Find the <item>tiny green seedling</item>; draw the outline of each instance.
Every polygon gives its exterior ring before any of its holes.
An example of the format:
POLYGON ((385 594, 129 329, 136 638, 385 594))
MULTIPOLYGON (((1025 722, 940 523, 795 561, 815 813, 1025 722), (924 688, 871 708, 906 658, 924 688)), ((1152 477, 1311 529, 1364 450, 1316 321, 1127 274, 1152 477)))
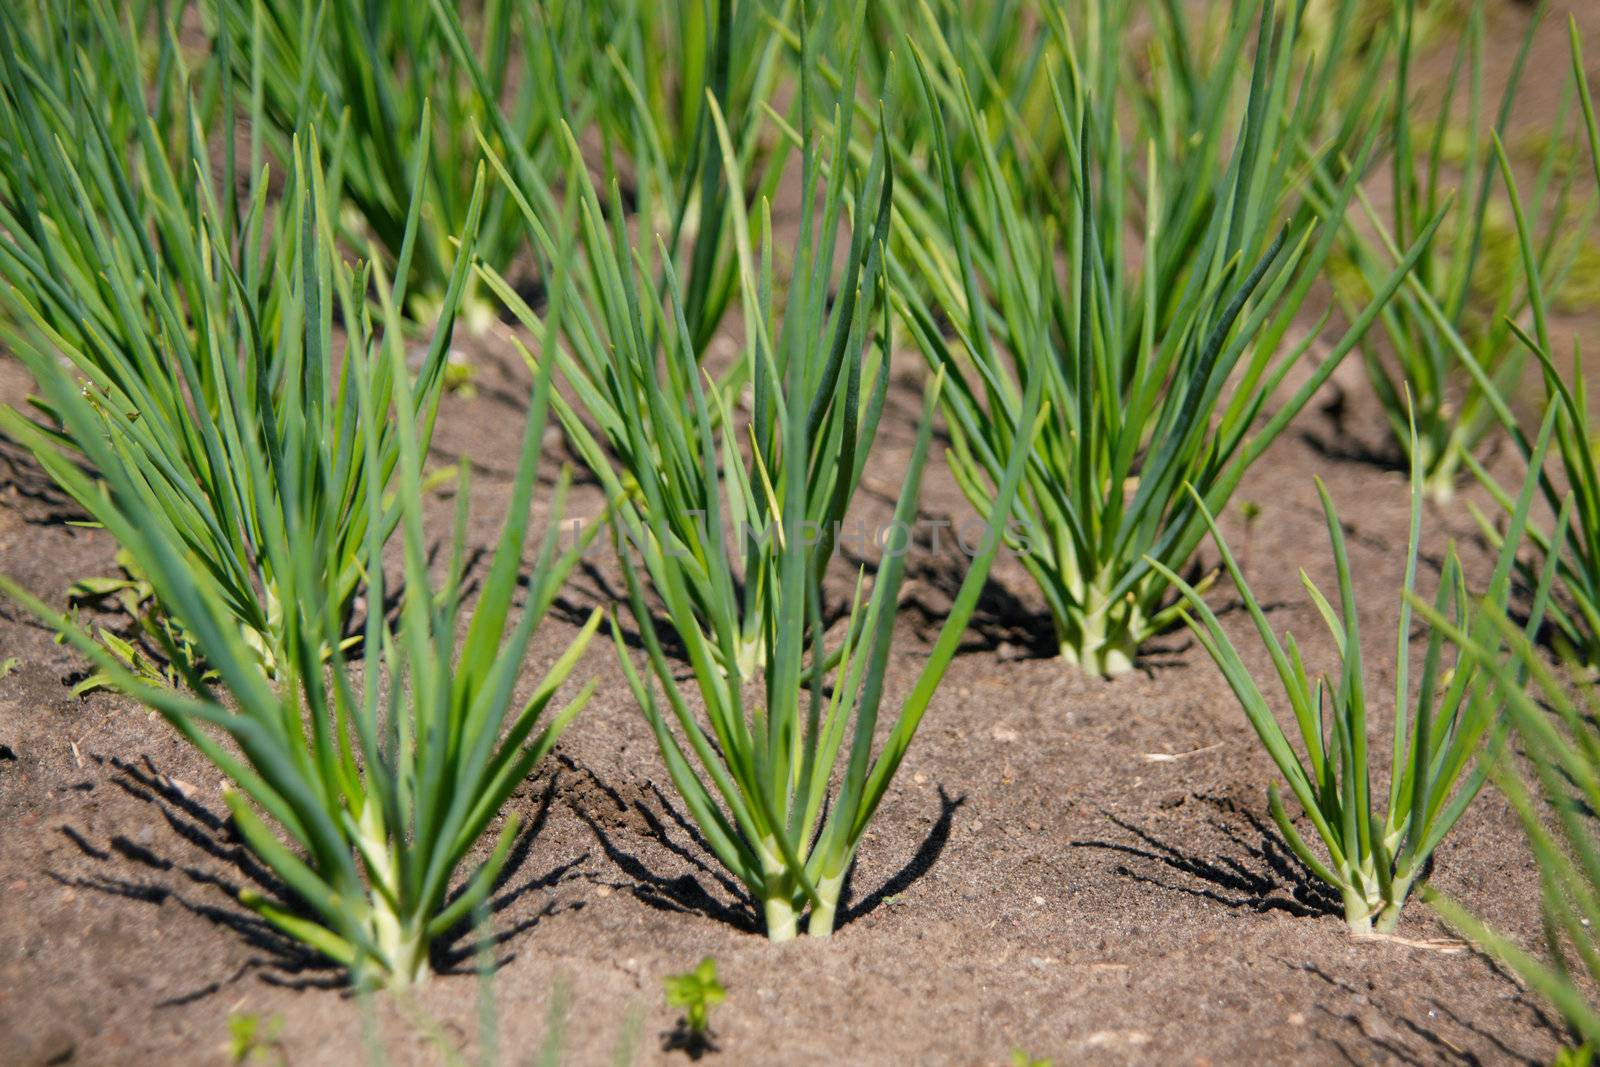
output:
POLYGON ((264 1019, 259 1013, 237 1012, 229 1015, 227 1022, 229 1035, 228 1048, 230 1062, 234 1064, 261 1063, 274 1058, 280 1063, 288 1062, 280 1041, 283 1024, 283 1017, 276 1015, 264 1019))
POLYGON ((0 679, 7 677, 20 668, 20 660, 16 657, 9 657, 0 662, 0 679))
POLYGON ((478 375, 478 368, 465 357, 452 353, 445 363, 443 386, 451 395, 463 399, 473 399, 477 394, 476 380, 478 375))
POLYGON ((707 956, 691 972, 668 976, 664 981, 668 1005, 683 1009, 682 1027, 690 1040, 702 1046, 707 1045, 710 1033, 710 1009, 726 1000, 726 990, 718 978, 715 958, 707 956))
POLYGON ((1551 1067, 1593 1067, 1596 1053, 1594 1045, 1588 1043, 1574 1048, 1560 1050, 1551 1061, 1551 1067))
POLYGON ((1048 1058, 1035 1058, 1021 1048, 1013 1050, 1011 1059, 1012 1067, 1054 1067, 1054 1061, 1048 1058))
POLYGON ((1256 524, 1263 510, 1261 505, 1250 500, 1240 502, 1239 510, 1244 521, 1244 538, 1239 556, 1241 571, 1248 576, 1251 572, 1250 560, 1253 546, 1256 524))

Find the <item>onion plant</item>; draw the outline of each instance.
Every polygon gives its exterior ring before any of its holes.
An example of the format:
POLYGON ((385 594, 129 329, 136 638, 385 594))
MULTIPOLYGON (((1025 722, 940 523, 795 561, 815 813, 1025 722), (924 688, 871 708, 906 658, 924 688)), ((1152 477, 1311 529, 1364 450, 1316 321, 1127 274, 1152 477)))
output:
MULTIPOLYGON (((0 238, 0 330, 10 351, 27 365, 44 393, 32 418, 17 409, 0 413, 0 427, 25 445, 95 521, 113 506, 96 483, 79 476, 85 458, 104 479, 123 478, 141 493, 146 534, 179 547, 216 583, 241 635, 273 674, 293 656, 283 588, 287 531, 297 522, 323 531, 337 550, 324 555, 326 582, 348 614, 361 580, 371 501, 383 499, 400 454, 396 428, 383 422, 368 441, 349 371, 351 352, 372 361, 380 408, 389 402, 391 367, 409 362, 401 335, 375 331, 365 310, 374 267, 352 268, 337 256, 330 213, 322 208, 326 176, 313 143, 296 152, 281 183, 254 151, 245 174, 235 169, 230 110, 208 129, 186 93, 181 56, 167 51, 160 66, 181 88, 155 93, 182 122, 178 130, 158 128, 169 115, 148 109, 135 37, 117 24, 103 0, 90 0, 89 41, 60 78, 45 78, 35 64, 43 52, 9 11, 0 11, 0 238), (116 141, 100 116, 107 85, 132 109, 130 147, 116 141), (89 404, 99 420, 92 431, 65 418, 52 397, 69 387, 89 404), (269 207, 269 186, 282 186, 276 206, 269 207)), ((470 247, 483 202, 481 173, 439 319, 408 391, 404 423, 416 423, 424 447, 431 434, 454 315, 470 273, 470 247)), ((422 194, 414 190, 399 271, 386 294, 401 305, 422 212, 422 194)), ((377 534, 392 532, 400 512, 386 505, 377 534)), ((424 132, 411 164, 420 173, 430 157, 424 132)))
MULTIPOLYGON (((1498 392, 1516 386, 1524 369, 1525 350, 1513 338, 1509 323, 1527 310, 1528 292, 1517 258, 1489 255, 1496 234, 1491 209, 1505 210, 1496 194, 1497 164, 1482 114, 1485 20, 1484 0, 1472 4, 1466 28, 1430 119, 1418 120, 1419 101, 1413 91, 1417 0, 1409 0, 1395 9, 1399 27, 1395 93, 1390 105, 1391 217, 1383 239, 1353 219, 1346 230, 1344 270, 1335 274, 1347 306, 1366 300, 1390 272, 1387 239, 1406 246, 1453 192, 1457 209, 1447 236, 1435 240, 1416 264, 1415 283, 1439 306, 1455 337, 1448 336, 1421 305, 1417 294, 1405 288, 1385 309, 1361 348, 1368 375, 1399 446, 1410 447, 1408 390, 1414 412, 1425 482, 1434 499, 1450 497, 1467 456, 1499 425, 1490 400, 1460 363, 1453 340, 1460 339, 1498 392), (1465 79, 1466 116, 1458 120, 1454 106, 1465 79)), ((1548 205, 1537 242, 1539 271, 1548 277, 1563 259, 1569 264, 1584 226, 1569 213, 1569 190, 1574 174, 1565 137, 1551 136, 1539 162, 1535 202, 1548 205)), ((1537 12, 1529 23, 1499 102, 1494 129, 1506 129, 1539 20, 1537 12)), ((1554 117, 1554 129, 1565 129, 1569 98, 1554 117)))
MULTIPOLYGON (((313 127, 334 174, 330 195, 351 205, 362 224, 349 234, 358 248, 375 239, 394 263, 404 252, 411 272, 408 309, 421 321, 432 321, 448 288, 455 256, 453 244, 474 212, 477 130, 514 139, 519 148, 538 156, 548 154, 552 131, 563 118, 579 127, 594 106, 568 87, 587 83, 592 49, 578 17, 581 3, 492 0, 473 8, 474 50, 488 83, 482 94, 458 65, 448 34, 426 4, 296 0, 206 0, 202 8, 213 34, 251 43, 249 48, 216 49, 268 121, 251 132, 285 159, 293 137, 313 127), (422 210, 414 223, 412 205, 420 199, 422 210)), ((504 190, 495 187, 478 210, 477 255, 503 270, 517 253, 523 230, 504 190)), ((468 296, 474 320, 483 324, 490 308, 468 296)))
MULTIPOLYGON (((1549 324, 1548 294, 1552 280, 1542 270, 1539 249, 1510 164, 1502 150, 1497 151, 1503 180, 1508 188, 1527 288, 1528 313, 1523 322, 1507 324, 1519 343, 1534 354, 1541 367, 1547 407, 1554 409, 1556 422, 1554 450, 1562 478, 1551 478, 1535 460, 1532 443, 1520 428, 1509 404, 1470 356, 1463 359, 1513 441, 1540 483, 1548 510, 1554 515, 1572 498, 1573 524, 1560 540, 1534 524, 1528 531, 1541 556, 1557 561, 1560 594, 1549 607, 1553 641, 1561 652, 1592 667, 1600 666, 1600 482, 1595 449, 1600 429, 1591 410, 1576 342, 1570 374, 1564 376, 1556 360, 1549 324)), ((1574 22, 1569 25, 1573 71, 1596 191, 1600 195, 1600 131, 1584 65, 1580 36, 1574 22)), ((1483 464, 1473 462, 1470 467, 1504 511, 1513 506, 1509 496, 1483 464)), ((1493 525, 1484 520, 1485 531, 1494 534, 1493 525)))
MULTIPOLYGON (((211 63, 192 68, 185 64, 166 4, 160 0, 130 0, 113 9, 120 18, 118 29, 126 39, 116 43, 117 59, 107 52, 106 75, 95 84, 101 95, 99 115, 115 144, 130 144, 140 135, 136 122, 145 109, 156 116, 158 132, 184 134, 187 125, 183 116, 191 85, 195 99, 219 105, 225 92, 211 63), (115 69, 125 54, 137 54, 141 64, 156 72, 147 87, 147 108, 125 97, 129 87, 115 69)), ((101 25, 110 7, 101 4, 46 0, 36 4, 11 6, 8 22, 16 37, 12 46, 25 51, 29 74, 50 92, 65 96, 73 79, 80 76, 81 53, 100 56, 101 25)))
MULTIPOLYGON (((1544 351, 1524 333, 1520 338, 1539 359, 1546 389, 1546 403, 1556 416, 1554 450, 1563 479, 1559 483, 1544 472, 1541 483, 1548 508, 1554 513, 1571 501, 1574 521, 1561 540, 1537 525, 1530 527, 1529 540, 1537 547, 1538 559, 1523 562, 1523 569, 1528 572, 1542 560, 1551 561, 1558 569, 1560 595, 1550 604, 1551 639, 1560 653, 1594 667, 1600 664, 1600 480, 1595 467, 1595 443, 1600 437, 1590 406, 1577 353, 1566 377, 1544 351)), ((1474 463, 1477 474, 1503 510, 1512 507, 1511 499, 1483 466, 1474 463)), ((1488 519, 1479 514, 1480 525, 1493 540, 1501 536, 1488 519)))
MULTIPOLYGON (((655 261, 635 253, 614 189, 609 214, 583 177, 574 143, 568 189, 577 189, 576 228, 587 261, 587 314, 575 306, 566 332, 570 353, 543 346, 616 452, 609 456, 574 408, 565 427, 611 496, 631 610, 648 660, 641 672, 614 628, 628 682, 652 727, 673 781, 714 855, 751 891, 773 940, 791 939, 808 907, 810 933, 830 934, 847 871, 969 619, 1000 541, 987 537, 927 664, 874 755, 896 608, 931 430, 934 385, 870 596, 859 577, 842 634, 828 642, 823 587, 885 403, 891 346, 885 275, 890 172, 882 142, 864 167, 853 166, 849 124, 837 121, 826 167, 810 135, 819 84, 803 27, 799 114, 801 216, 788 292, 779 306, 770 205, 764 198, 754 226, 741 196, 729 200, 744 329, 738 363, 718 381, 702 370, 676 258, 658 237, 655 261), (694 713, 657 634, 656 603, 662 603, 693 672, 705 716, 694 713), (849 248, 835 247, 847 223, 849 248)), ((707 102, 728 189, 746 189, 734 138, 713 96, 707 102)), ((1004 524, 1023 466, 1021 452, 995 489, 989 522, 1004 524)), ((550 329, 525 307, 517 312, 538 338, 550 329)), ((835 116, 850 114, 850 94, 833 96, 835 116)), ((1038 411, 1043 390, 1034 388, 1025 402, 1038 411)))
MULTIPOLYGON (((1024 453, 1019 452, 994 492, 989 528, 930 655, 875 755, 873 751, 885 694, 885 672, 941 377, 935 377, 869 597, 858 576, 841 637, 828 646, 821 579, 834 547, 827 537, 809 537, 808 472, 821 469, 836 486, 851 475, 836 442, 851 431, 835 412, 853 415, 853 388, 820 394, 804 387, 822 369, 821 318, 813 310, 798 330, 785 330, 798 343, 756 353, 768 367, 759 385, 779 411, 776 440, 743 457, 737 428, 726 419, 714 430, 712 404, 690 372, 700 469, 715 471, 721 451, 722 493, 706 493, 708 529, 719 530, 727 517, 761 526, 756 551, 747 554, 743 579, 769 588, 757 609, 767 648, 760 673, 745 673, 736 654, 745 602, 719 537, 707 538, 704 560, 678 549, 663 515, 676 491, 649 465, 638 472, 649 505, 621 548, 630 602, 654 680, 635 669, 618 627, 616 643, 628 680, 655 733, 670 775, 708 846, 758 903, 771 941, 794 938, 802 912, 812 936, 828 936, 834 928, 841 890, 863 836, 897 770, 977 603, 1022 473, 1024 453), (679 689, 674 667, 664 651, 633 553, 639 554, 691 664, 704 715, 699 717, 679 689), (819 396, 827 406, 817 430, 806 412, 819 396)), ((1036 386, 1024 402, 1037 412, 1042 391, 1036 386)))
MULTIPOLYGON (((1483 786, 1488 766, 1475 758, 1486 743, 1499 744, 1503 700, 1484 684, 1478 658, 1456 655, 1443 627, 1431 628, 1412 694, 1412 635, 1425 483, 1422 463, 1412 461, 1410 522, 1396 641, 1393 742, 1387 802, 1383 804, 1368 743, 1368 715, 1378 696, 1369 686, 1351 568, 1337 511, 1320 478, 1317 485, 1337 573, 1337 607, 1302 570, 1300 578, 1330 633, 1337 651, 1338 669, 1312 677, 1292 633, 1279 640, 1199 494, 1190 490, 1274 669, 1297 728, 1303 756, 1295 750, 1269 702, 1201 592, 1172 571, 1162 568, 1186 598, 1185 619, 1224 676, 1323 846, 1327 858, 1317 854, 1295 826, 1275 784, 1268 791, 1271 816, 1296 856, 1342 898, 1346 923, 1357 934, 1392 931, 1413 888, 1426 875, 1432 855, 1483 786)), ((1522 489, 1483 597, 1474 597, 1453 543, 1446 549, 1429 615, 1498 648, 1498 620, 1511 610, 1514 561, 1537 490, 1532 477, 1522 489)), ((1547 567, 1535 592, 1525 632, 1532 636, 1541 624, 1554 571, 1547 567)), ((1537 448, 1547 449, 1552 424, 1548 419, 1537 448)))
MULTIPOLYGON (((657 517, 666 523, 675 548, 705 562, 710 542, 728 531, 705 526, 718 485, 714 472, 702 471, 690 394, 700 383, 705 343, 690 312, 711 307, 684 287, 702 269, 701 243, 675 251, 669 235, 658 233, 653 251, 633 250, 617 181, 605 206, 588 177, 577 141, 569 136, 565 206, 545 178, 490 153, 503 181, 516 187, 535 247, 554 255, 558 240, 550 220, 576 210, 584 266, 576 270, 565 348, 546 347, 576 402, 555 401, 568 438, 607 491, 624 527, 644 532, 657 517), (649 498, 643 470, 647 467, 672 490, 662 501, 649 498)), ((762 475, 743 487, 729 521, 753 529, 767 509, 768 482, 777 487, 783 408, 773 397, 779 375, 767 364, 775 352, 781 368, 794 349, 817 350, 806 376, 808 432, 821 452, 806 475, 805 520, 817 533, 818 560, 829 558, 875 437, 888 386, 887 331, 873 331, 874 314, 886 311, 884 245, 893 185, 884 145, 859 169, 849 164, 849 124, 837 124, 828 166, 809 142, 801 152, 801 187, 821 202, 803 201, 802 237, 792 257, 781 322, 771 311, 780 294, 769 201, 757 184, 763 207, 754 220, 741 197, 730 199, 728 231, 736 251, 746 346, 711 386, 712 421, 720 426, 749 389, 749 439, 732 442, 760 454, 762 475)), ((758 565, 765 547, 739 530, 737 552, 743 573, 732 667, 744 675, 759 671, 771 636, 764 628, 774 587, 758 565)), ((713 94, 707 94, 708 114, 727 188, 745 190, 744 152, 713 94)), ((537 339, 547 327, 504 279, 484 267, 491 288, 537 339)), ((811 131, 814 87, 802 80, 799 128, 811 131)), ((708 590, 691 590, 702 622, 709 620, 708 590)), ((830 99, 838 115, 851 103, 843 90, 830 99)), ((651 565, 651 578, 659 585, 667 578, 651 565)))
POLYGON ((987 489, 1020 448, 1031 453, 1018 506, 1023 534, 1012 543, 1044 596, 1062 657, 1090 672, 1114 674, 1130 669, 1141 644, 1176 619, 1167 571, 1185 568, 1204 532, 1201 511, 1180 487, 1192 482, 1208 509, 1221 511, 1244 474, 1359 341, 1425 249, 1441 219, 1431 219, 1345 331, 1264 424, 1257 419, 1321 334, 1326 318, 1302 337, 1285 342, 1338 236, 1338 223, 1372 150, 1375 133, 1365 133, 1342 191, 1320 222, 1285 192, 1304 184, 1309 167, 1302 149, 1319 80, 1293 48, 1301 4, 1277 18, 1270 4, 1237 6, 1228 52, 1250 75, 1245 117, 1233 137, 1218 110, 1190 136, 1173 138, 1159 94, 1131 157, 1119 134, 1124 106, 1115 77, 1092 82, 1072 62, 1049 74, 1054 116, 1071 165, 1049 210, 1030 209, 1014 175, 1026 167, 1015 129, 993 137, 955 57, 969 51, 962 40, 931 39, 928 57, 912 46, 936 137, 927 169, 938 176, 942 204, 896 201, 895 300, 928 364, 948 376, 943 398, 952 472, 974 506, 986 513, 994 503, 987 489), (1037 440, 1022 417, 1021 394, 1042 379, 1049 414, 1037 440), (978 146, 965 167, 952 146, 959 135, 978 146), (1251 12, 1260 16, 1252 60, 1244 46, 1251 12), (1129 244, 1135 227, 1144 233, 1136 254, 1129 244))
MULTIPOLYGON (((397 462, 392 504, 370 491, 358 503, 365 513, 358 553, 367 608, 361 669, 347 663, 341 648, 345 588, 337 579, 348 536, 341 527, 290 499, 260 550, 271 557, 284 608, 284 644, 275 685, 264 676, 257 653, 239 630, 234 595, 200 547, 174 536, 142 468, 126 460, 120 439, 106 434, 104 407, 63 374, 43 377, 47 400, 102 481, 68 464, 55 473, 78 498, 99 497, 95 514, 151 582, 160 601, 195 642, 221 685, 187 667, 184 691, 148 684, 71 622, 7 580, 4 591, 55 625, 123 689, 162 715, 227 778, 225 797, 242 839, 285 888, 276 898, 247 889, 239 898, 270 924, 345 966, 359 985, 409 986, 429 975, 429 944, 467 918, 493 885, 518 831, 515 817, 505 820, 492 850, 463 884, 455 878, 510 796, 584 703, 593 684, 555 711, 554 698, 601 621, 598 609, 524 701, 513 701, 531 635, 577 559, 578 547, 557 556, 555 519, 538 554, 520 617, 512 618, 550 389, 548 376, 536 384, 504 530, 469 620, 463 608, 467 484, 462 483, 448 567, 441 584, 432 580, 423 521, 423 453, 409 374, 397 352, 351 344, 343 364, 366 483, 381 484, 387 431, 397 462), (387 621, 383 532, 393 511, 402 529, 404 567, 396 624, 387 621)), ((381 325, 364 306, 350 307, 356 337, 380 329, 389 349, 398 349, 402 326, 392 288, 373 270, 382 301, 381 325)), ((326 235, 312 224, 294 265, 314 281, 326 235)), ((272 498, 272 471, 259 459, 235 473, 256 498, 272 498)), ((333 479, 337 449, 306 453, 302 477, 333 479)))
MULTIPOLYGON (((1594 997, 1594 984, 1600 981, 1600 834, 1593 814, 1600 809, 1600 712, 1592 687, 1574 686, 1568 673, 1551 668, 1534 643, 1502 621, 1503 636, 1511 648, 1507 654, 1457 628, 1448 631, 1465 653, 1481 664, 1479 685, 1496 689, 1495 701, 1504 705, 1519 745, 1503 747, 1492 765, 1491 778, 1519 817, 1539 869, 1545 952, 1541 958, 1496 930, 1453 899, 1431 892, 1424 897, 1450 924, 1516 973, 1518 977, 1554 1007, 1588 1051, 1600 1046, 1600 1005, 1594 997)), ((1554 1062, 1589 1062, 1583 1054, 1554 1062)))

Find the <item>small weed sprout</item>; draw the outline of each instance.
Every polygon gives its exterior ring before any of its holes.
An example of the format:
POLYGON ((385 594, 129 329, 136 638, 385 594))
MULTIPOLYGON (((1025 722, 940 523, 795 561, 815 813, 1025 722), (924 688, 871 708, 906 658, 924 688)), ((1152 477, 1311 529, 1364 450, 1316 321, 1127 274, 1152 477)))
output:
POLYGON ((710 1010, 726 1000, 726 990, 718 978, 715 958, 707 956, 690 972, 667 976, 664 980, 666 1000, 669 1005, 683 1010, 683 1026, 691 1040, 706 1044, 711 1033, 710 1010))
POLYGON ((235 1012, 227 1018, 229 1037, 227 1048, 230 1062, 239 1065, 276 1061, 280 1063, 288 1062, 280 1038, 283 1028, 283 1018, 277 1014, 265 1019, 259 1013, 235 1012))

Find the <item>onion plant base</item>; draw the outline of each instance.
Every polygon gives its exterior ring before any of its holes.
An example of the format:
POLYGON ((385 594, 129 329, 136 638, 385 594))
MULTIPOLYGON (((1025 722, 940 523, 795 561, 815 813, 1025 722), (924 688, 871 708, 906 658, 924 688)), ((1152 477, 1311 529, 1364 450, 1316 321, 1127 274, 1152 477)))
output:
POLYGON ((1125 602, 1119 605, 1107 601, 1103 595, 1085 597, 1085 609, 1069 607, 1061 618, 1054 620, 1060 660, 1088 674, 1112 677, 1128 673, 1134 668, 1140 644, 1151 634, 1134 606, 1125 602))
POLYGON ((1278 786, 1274 785, 1268 789, 1270 815, 1296 858, 1316 877, 1338 891, 1343 905, 1345 923, 1355 937, 1392 933, 1398 923, 1405 902, 1409 896, 1412 878, 1407 876, 1389 879, 1387 892, 1381 891, 1385 881, 1379 878, 1376 865, 1369 860, 1355 868, 1333 872, 1315 855, 1295 828, 1283 804, 1278 786))
POLYGON ((799 915, 791 900, 786 898, 770 898, 763 904, 763 912, 767 937, 772 943, 781 943, 791 941, 797 936, 799 915))

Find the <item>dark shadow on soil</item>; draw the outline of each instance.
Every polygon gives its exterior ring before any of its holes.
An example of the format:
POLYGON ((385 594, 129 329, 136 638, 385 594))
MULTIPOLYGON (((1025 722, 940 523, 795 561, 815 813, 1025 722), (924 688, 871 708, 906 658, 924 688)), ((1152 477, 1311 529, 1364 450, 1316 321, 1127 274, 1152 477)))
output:
MULTIPOLYGON (((614 615, 608 615, 602 626, 607 637, 618 636, 625 647, 643 657, 646 651, 646 644, 633 613, 629 608, 626 591, 614 587, 604 572, 588 560, 583 560, 574 571, 567 587, 582 594, 576 599, 566 594, 559 595, 551 605, 550 615, 576 627, 586 624, 594 604, 618 605, 614 615), (587 589, 578 584, 579 577, 587 581, 587 589)), ((654 637, 667 660, 683 665, 683 670, 674 674, 675 682, 691 681, 694 677, 686 647, 666 614, 652 611, 651 624, 654 637)), ((654 681, 653 672, 646 663, 644 670, 647 681, 654 681)))
MULTIPOLYGON (((981 589, 973 614, 957 650, 958 655, 998 652, 1006 659, 1046 659, 1059 655, 1059 646, 1049 611, 1033 611, 1021 598, 990 575, 981 589)), ((959 552, 937 555, 927 554, 907 567, 908 577, 902 591, 901 610, 913 619, 923 639, 934 641, 966 576, 970 560, 959 552)))
POLYGON ((1384 436, 1382 445, 1361 439, 1350 424, 1350 398, 1346 390, 1335 381, 1326 384, 1328 399, 1319 405, 1317 414, 1321 416, 1325 428, 1322 432, 1306 429, 1299 433, 1300 440, 1316 455, 1331 462, 1359 464, 1382 471, 1406 473, 1409 469, 1406 457, 1390 436, 1384 436))
MULTIPOLYGON (((143 768, 114 758, 110 761, 117 774, 109 780, 134 798, 154 806, 172 831, 222 866, 216 871, 166 858, 147 846, 117 835, 103 848, 96 847, 66 826, 60 831, 90 859, 116 866, 108 873, 71 877, 45 872, 60 884, 158 905, 171 900, 197 916, 232 933, 258 953, 228 979, 228 984, 253 971, 265 982, 292 988, 341 989, 346 983, 341 966, 278 931, 262 918, 235 902, 244 887, 290 904, 296 913, 304 913, 286 886, 257 861, 235 834, 232 822, 189 798, 145 759, 143 768), (187 895, 170 884, 174 874, 183 876, 182 888, 219 891, 231 901, 226 907, 187 895), (170 877, 152 880, 151 873, 170 877)), ((172 1007, 202 999, 220 990, 226 982, 213 982, 162 1004, 172 1007)))
POLYGON ((1155 862, 1189 879, 1189 884, 1166 881, 1118 864, 1117 874, 1148 886, 1212 900, 1227 907, 1262 912, 1280 910, 1296 916, 1342 915, 1341 901, 1281 842, 1278 832, 1254 814, 1247 811, 1238 813, 1248 822, 1250 841, 1237 827, 1213 818, 1209 823, 1226 837, 1234 854, 1218 851, 1212 857, 1189 852, 1107 812, 1105 818, 1137 839, 1136 843, 1089 840, 1073 841, 1071 847, 1101 849, 1155 862))
MULTIPOLYGON (((1428 999, 1431 1010, 1491 1045, 1504 1062, 1521 1064, 1525 1067, 1542 1067, 1544 1061, 1513 1049, 1503 1041, 1500 1036, 1469 1018, 1463 1017, 1442 1000, 1435 997, 1428 999)), ((1575 1038, 1563 1025, 1547 1016, 1538 1003, 1529 1001, 1526 1006, 1544 1028, 1554 1036, 1559 1044, 1564 1046, 1575 1043, 1575 1038)), ((1490 961, 1496 971, 1504 976, 1504 972, 1490 961)))
POLYGON ((662 1033, 661 1050, 667 1054, 680 1050, 692 1061, 698 1061, 708 1054, 717 1053, 720 1049, 715 1038, 715 1033, 709 1029, 702 1031, 693 1030, 688 1027, 685 1019, 681 1017, 672 1029, 662 1033))
MULTIPOLYGON (((506 910, 530 893, 552 889, 576 876, 575 872, 589 857, 588 852, 541 874, 533 875, 513 886, 512 882, 525 866, 534 843, 541 836, 560 785, 559 769, 550 777, 533 818, 520 830, 483 906, 448 930, 432 944, 432 962, 435 971, 442 974, 479 973, 482 968, 478 961, 483 952, 493 952, 559 912, 582 910, 583 901, 574 901, 562 907, 553 896, 536 912, 504 928, 484 930, 483 923, 506 910)), ((494 956, 489 970, 496 971, 516 958, 515 952, 494 956)), ((447 907, 466 891, 468 884, 465 880, 448 896, 447 907)))
MULTIPOLYGON (((1478 1067, 1486 1061, 1476 1054, 1459 1048, 1426 1022, 1407 1013, 1387 1010, 1374 998, 1312 963, 1289 963, 1323 982, 1342 996, 1340 1001, 1370 1004, 1371 1013, 1336 1013, 1319 1000, 1316 1008, 1331 1020, 1356 1029, 1370 1046, 1380 1049, 1395 1061, 1408 1064, 1447 1063, 1478 1067), (1431 1056, 1425 1060, 1396 1040, 1400 1030, 1408 1032, 1430 1049, 1431 1056)), ((1434 1013, 1490 1042, 1498 1053, 1493 1062, 1516 1063, 1533 1067, 1541 1061, 1515 1051, 1494 1036, 1460 1018, 1435 999, 1430 1001, 1434 1013)), ((1358 1059, 1337 1038, 1329 1038, 1352 1062, 1371 1062, 1371 1053, 1367 1052, 1358 1059)))
POLYGON ((33 526, 61 527, 88 517, 74 500, 60 489, 27 449, 13 439, 0 435, 0 489, 11 489, 23 504, 16 509, 26 524, 33 526))
POLYGON ((966 802, 965 795, 952 799, 941 784, 938 788, 940 803, 940 814, 913 856, 903 867, 877 889, 857 902, 854 898, 854 884, 856 869, 853 864, 841 889, 841 901, 836 928, 841 928, 869 914, 890 899, 904 892, 934 866, 948 842, 955 812, 966 802))
POLYGON ((1395 447, 1378 447, 1341 432, 1336 432, 1325 436, 1310 429, 1300 433, 1301 441, 1316 455, 1331 462, 1359 464, 1384 472, 1406 474, 1409 470, 1408 459, 1395 447))
POLYGON ((625 849, 595 814, 569 797, 570 809, 588 826, 608 859, 625 878, 600 884, 629 893, 642 903, 657 910, 694 915, 718 921, 745 932, 759 933, 762 925, 743 887, 720 867, 700 857, 713 854, 701 835, 654 786, 649 787, 656 805, 647 804, 641 796, 629 801, 590 770, 560 755, 561 764, 584 777, 586 789, 599 792, 614 805, 619 817, 631 815, 644 821, 646 835, 696 871, 671 877, 656 871, 643 859, 625 849), (693 845, 693 850, 674 840, 653 807, 659 807, 693 845), (718 887, 720 894, 711 893, 696 874, 718 887))
MULTIPOLYGON (((544 279, 526 266, 523 270, 507 269, 508 281, 512 290, 527 307, 537 315, 543 315, 546 307, 547 291, 544 279)), ((503 305, 498 308, 498 317, 501 322, 514 325, 520 322, 514 312, 503 305)))
MULTIPOLYGON (((745 887, 719 866, 702 835, 654 785, 648 786, 650 803, 642 796, 629 801, 589 770, 561 756, 562 764, 585 776, 587 789, 602 794, 615 808, 617 822, 642 821, 645 835, 694 870, 671 877, 652 868, 643 858, 622 848, 615 832, 585 806, 574 801, 571 809, 589 828, 608 857, 626 878, 601 884, 628 892, 643 904, 658 910, 701 916, 749 933, 761 933, 765 927, 745 887), (669 821, 693 848, 680 844, 667 829, 669 821)), ((872 892, 857 900, 854 891, 855 867, 851 867, 841 891, 836 930, 871 913, 891 898, 905 891, 934 866, 948 841, 955 812, 964 803, 965 797, 951 798, 941 785, 939 789, 941 812, 921 844, 904 866, 872 892)))
MULTIPOLYGON (((257 953, 225 980, 210 983, 157 1005, 169 1008, 206 998, 254 971, 263 982, 291 989, 348 989, 348 976, 342 966, 279 931, 236 900, 245 887, 274 899, 293 914, 316 919, 311 909, 254 856, 236 834, 232 820, 189 798, 145 757, 142 767, 113 758, 109 761, 116 773, 109 781, 131 796, 156 808, 172 832, 221 866, 211 869, 168 858, 149 845, 118 835, 100 848, 69 825, 59 829, 89 860, 118 866, 116 870, 84 876, 47 875, 59 884, 158 905, 171 900, 197 916, 234 934, 257 953), (220 891, 230 902, 222 906, 186 894, 185 889, 220 891), (184 881, 171 885, 178 874, 184 881)), ((499 914, 530 892, 550 888, 570 878, 585 856, 511 886, 525 865, 557 790, 553 777, 533 821, 519 834, 487 898, 488 915, 499 914)), ((553 900, 532 916, 477 940, 475 925, 465 920, 434 941, 432 964, 439 973, 466 973, 477 966, 461 966, 485 948, 499 948, 559 910, 553 900)), ((510 953, 494 960, 495 970, 516 957, 510 953)))

